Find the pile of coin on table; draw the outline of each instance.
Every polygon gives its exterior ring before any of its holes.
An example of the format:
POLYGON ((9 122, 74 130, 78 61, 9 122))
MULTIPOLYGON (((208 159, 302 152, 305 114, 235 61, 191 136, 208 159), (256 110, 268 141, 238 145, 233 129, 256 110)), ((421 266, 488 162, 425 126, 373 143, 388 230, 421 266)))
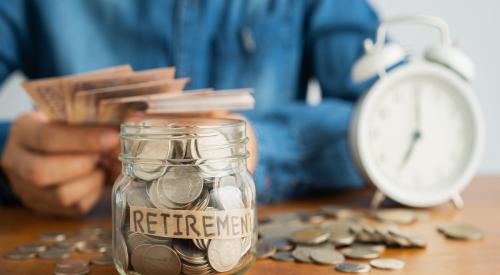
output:
POLYGON ((4 255, 5 258, 13 260, 21 260, 38 258, 57 261, 55 263, 54 275, 67 275, 86 274, 90 272, 89 264, 98 265, 113 265, 113 260, 111 254, 111 232, 109 229, 97 228, 83 228, 72 235, 68 235, 60 232, 49 232, 39 234, 39 238, 38 242, 23 244, 18 245, 16 249, 4 255), (93 257, 88 261, 86 254, 93 257), (74 257, 70 258, 75 251, 74 257))
MULTIPOLYGON (((268 258, 278 261, 300 262, 304 263, 330 265, 334 266, 337 271, 349 273, 364 273, 369 271, 373 268, 389 270, 403 269, 405 265, 404 261, 392 258, 380 258, 387 247, 421 249, 427 247, 427 241, 419 236, 402 229, 401 225, 408 225, 429 218, 426 212, 400 208, 392 208, 369 211, 353 210, 348 208, 336 206, 326 206, 316 213, 300 211, 278 213, 259 219, 259 240, 257 244, 257 258, 268 258), (350 262, 346 259, 362 260, 367 262, 350 262)), ((437 230, 449 238, 465 240, 475 240, 483 237, 483 232, 471 225, 459 223, 450 223, 437 226, 437 230)))

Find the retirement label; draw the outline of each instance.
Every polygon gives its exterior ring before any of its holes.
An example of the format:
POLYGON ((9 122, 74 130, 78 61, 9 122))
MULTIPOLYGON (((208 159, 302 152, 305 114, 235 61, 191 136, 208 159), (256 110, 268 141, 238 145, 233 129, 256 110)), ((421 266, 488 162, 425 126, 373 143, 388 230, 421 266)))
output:
POLYGON ((145 234, 162 237, 192 239, 229 239, 245 237, 251 235, 253 231, 254 218, 252 209, 213 210, 207 211, 164 209, 130 206, 130 231, 145 234))

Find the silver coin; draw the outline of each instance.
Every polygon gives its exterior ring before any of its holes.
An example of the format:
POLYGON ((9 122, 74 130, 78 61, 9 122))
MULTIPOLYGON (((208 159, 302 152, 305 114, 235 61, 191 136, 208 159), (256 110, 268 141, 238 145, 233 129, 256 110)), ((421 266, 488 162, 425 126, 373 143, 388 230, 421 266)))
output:
POLYGON ((216 271, 221 272, 226 272, 234 268, 238 263, 241 257, 241 250, 242 252, 241 241, 238 239, 215 239, 210 242, 207 252, 208 259, 210 264, 216 271))
POLYGON ((140 272, 146 274, 180 274, 182 266, 181 262, 178 256, 173 249, 167 246, 163 245, 153 245, 144 251, 142 262, 143 263, 142 268, 143 266, 145 272, 140 272))
POLYGON ((69 267, 78 266, 87 266, 89 265, 89 261, 88 260, 80 259, 62 259, 56 262, 56 267, 64 268, 69 267))
POLYGON ((67 251, 63 249, 52 248, 46 251, 38 252, 38 254, 37 254, 39 258, 44 259, 62 259, 67 258, 70 256, 70 252, 67 251))
POLYGON ((65 267, 56 267, 54 271, 54 274, 57 275, 82 275, 90 273, 90 269, 86 266, 76 265, 75 266, 65 267))
POLYGON ((189 166, 185 167, 180 166, 178 167, 172 167, 172 171, 170 171, 156 181, 161 185, 159 187, 168 200, 178 204, 186 204, 191 202, 197 199, 200 195, 203 189, 203 178, 199 176, 197 172, 194 168, 189 166))
POLYGON ((147 191, 145 188, 130 188, 130 190, 127 190, 127 201, 128 205, 132 206, 141 207, 153 207, 153 204, 148 200, 148 196, 147 191))
POLYGON ((294 247, 287 239, 283 238, 263 238, 259 241, 262 242, 267 243, 271 245, 277 249, 279 251, 289 251, 293 250, 294 247))
POLYGON ((380 259, 375 259, 370 261, 370 265, 375 268, 382 269, 394 270, 399 269, 403 269, 406 263, 402 261, 397 259, 387 258, 382 258, 380 259))
POLYGON ((372 259, 376 258, 380 256, 380 252, 379 252, 367 247, 348 247, 340 250, 341 253, 345 256, 349 258, 356 259, 372 259))
POLYGON ((218 160, 216 161, 211 161, 209 165, 207 165, 210 170, 214 171, 227 169, 230 165, 230 161, 223 159, 232 156, 232 152, 231 147, 227 146, 228 142, 229 142, 225 135, 219 131, 214 130, 199 137, 196 141, 197 151, 201 159, 210 160, 218 160))
POLYGON ((84 242, 82 245, 78 246, 77 250, 82 253, 90 253, 88 254, 97 253, 102 253, 108 251, 109 251, 109 247, 102 243, 95 241, 86 241, 88 242, 84 242))
POLYGON ((296 260, 290 252, 279 252, 271 256, 271 259, 279 261, 293 262, 296 260))
POLYGON ((311 247, 307 247, 297 246, 292 252, 292 256, 298 261, 306 263, 312 263, 312 260, 310 256, 312 248, 311 247))
POLYGON ((332 249, 319 249, 315 250, 310 251, 310 257, 315 263, 331 265, 335 265, 344 262, 345 260, 344 256, 340 253, 332 249))
POLYGON ((100 256, 92 258, 90 261, 92 264, 97 265, 113 265, 113 258, 109 255, 105 255, 107 254, 100 256))
POLYGON ((268 258, 272 256, 277 253, 277 248, 268 243, 259 241, 257 244, 256 249, 256 253, 258 258, 268 258))
POLYGON ((25 252, 16 250, 14 251, 9 252, 5 254, 4 253, 4 258, 12 260, 17 260, 32 259, 36 257, 36 252, 26 251, 25 252))
POLYGON ((366 264, 359 263, 345 262, 343 263, 337 264, 335 267, 337 271, 348 273, 366 273, 370 271, 370 265, 366 264))
POLYGON ((42 241, 57 242, 62 241, 66 239, 66 235, 64 233, 60 232, 46 232, 44 233, 40 233, 39 236, 39 240, 42 241))
POLYGON ((383 209, 377 210, 374 212, 374 216, 378 219, 382 221, 398 223, 399 224, 409 224, 415 222, 417 218, 417 216, 414 211, 410 209, 400 208, 392 208, 388 209, 383 209))
POLYGON ((34 253, 45 251, 49 248, 48 247, 46 244, 40 243, 29 243, 27 244, 19 245, 17 248, 18 251, 25 252, 36 252, 34 253))
POLYGON ((230 186, 225 186, 215 190, 216 203, 218 207, 225 210, 234 209, 239 209, 244 208, 244 203, 243 203, 241 191, 236 187, 230 186))
POLYGON ((136 158, 143 160, 139 163, 135 163, 133 170, 135 176, 146 181, 154 180, 160 177, 164 174, 166 170, 166 166, 160 162, 168 158, 170 149, 170 145, 168 141, 160 140, 149 140, 139 142, 136 148, 136 158))
POLYGON ((483 238, 484 234, 482 230, 473 226, 469 224, 461 223, 450 223, 448 224, 443 224, 438 226, 438 230, 449 238, 465 240, 475 240, 483 238))
POLYGON ((289 238, 290 241, 297 244, 314 245, 322 243, 328 240, 330 233, 321 229, 322 228, 311 227, 313 228, 308 228, 300 229, 292 233, 289 238))

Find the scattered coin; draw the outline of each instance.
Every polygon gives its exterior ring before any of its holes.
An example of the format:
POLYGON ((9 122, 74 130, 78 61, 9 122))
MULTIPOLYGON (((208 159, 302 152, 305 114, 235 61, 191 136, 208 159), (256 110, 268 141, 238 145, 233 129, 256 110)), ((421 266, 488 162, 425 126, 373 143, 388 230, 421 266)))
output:
POLYGON ((258 259, 259 258, 268 258, 275 254, 276 254, 277 250, 276 247, 275 247, 270 244, 265 242, 259 241, 257 244, 256 251, 258 259))
POLYGON ((86 266, 76 265, 75 266, 65 267, 56 267, 54 271, 54 274, 57 275, 82 275, 90 273, 90 269, 86 266))
POLYGON ((70 252, 67 251, 63 249, 53 248, 50 249, 45 251, 43 251, 38 253, 38 257, 39 257, 42 259, 60 259, 67 258, 70 256, 70 252))
POLYGON ((331 265, 335 265, 344 262, 345 258, 342 254, 332 249, 319 249, 317 250, 312 250, 310 254, 310 258, 311 258, 313 262, 321 264, 331 265))
POLYGON ((380 252, 379 252, 368 247, 358 246, 360 247, 349 247, 341 249, 340 252, 345 256, 349 258, 356 259, 372 259, 376 258, 380 256, 380 252))
POLYGON ((307 263, 312 263, 311 254, 311 250, 315 248, 313 248, 302 246, 298 246, 292 251, 292 255, 297 261, 307 263))
POLYGON ((320 228, 307 228, 305 229, 301 229, 292 233, 289 238, 293 243, 310 245, 319 244, 324 242, 327 241, 330 235, 329 232, 324 231, 320 228))
POLYGON ((375 259, 370 261, 370 265, 375 268, 382 269, 387 269, 391 270, 400 269, 404 268, 405 264, 403 261, 397 259, 387 258, 383 258, 379 259, 375 259))
POLYGON ((113 265, 113 257, 112 259, 111 255, 105 255, 107 254, 100 256, 92 258, 90 262, 95 265, 113 265))
POLYGON ((274 260, 281 261, 291 262, 295 261, 295 259, 290 252, 279 252, 275 254, 270 257, 274 260))
POLYGON ((366 273, 370 271, 370 265, 361 263, 345 262, 343 263, 337 264, 335 267, 335 269, 341 272, 350 273, 366 273))
POLYGON ((46 232, 44 233, 40 233, 39 236, 39 240, 41 241, 58 242, 62 241, 66 239, 66 235, 64 233, 58 232, 46 232))
POLYGON ((89 265, 89 261, 88 260, 80 259, 62 259, 56 262, 56 267, 64 268, 69 267, 80 265, 81 266, 87 266, 89 265))
POLYGON ((415 211, 409 209, 401 208, 393 208, 389 209, 384 209, 376 210, 374 213, 375 217, 381 221, 392 222, 400 224, 409 224, 415 222, 418 217, 415 211))
POLYGON ((438 230, 446 236, 453 239, 470 240, 477 240, 483 238, 483 231, 469 224, 461 223, 448 223, 450 224, 445 224, 438 226, 438 230))
POLYGON ((29 244, 24 244, 17 247, 18 252, 19 251, 26 252, 36 252, 34 253, 46 251, 48 246, 42 243, 27 243, 29 244))
POLYGON ((5 258, 13 260, 19 260, 30 259, 35 258, 37 254, 35 252, 25 251, 23 251, 25 252, 16 250, 6 253, 4 256, 5 258))

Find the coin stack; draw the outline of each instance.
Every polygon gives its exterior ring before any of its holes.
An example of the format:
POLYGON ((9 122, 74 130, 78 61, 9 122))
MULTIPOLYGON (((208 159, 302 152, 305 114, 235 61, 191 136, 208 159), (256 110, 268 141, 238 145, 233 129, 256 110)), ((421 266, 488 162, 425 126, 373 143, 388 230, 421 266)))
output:
POLYGON ((86 274, 90 273, 89 264, 98 265, 113 265, 113 260, 111 253, 111 230, 100 228, 84 228, 71 235, 60 232, 48 232, 39 234, 39 241, 20 245, 14 250, 4 255, 5 258, 13 260, 22 260, 35 258, 56 260, 54 274, 59 275, 67 275, 86 274), (85 255, 93 255, 90 261, 81 257, 85 255), (73 253, 76 253, 73 258, 69 258, 73 253))
MULTIPOLYGON (((322 207, 320 211, 316 213, 299 211, 279 213, 264 217, 259 220, 258 234, 260 239, 257 244, 257 257, 261 259, 268 258, 278 261, 294 261, 313 264, 332 265, 337 271, 349 273, 362 273, 367 272, 372 268, 391 270, 404 268, 405 264, 402 260, 390 258, 380 258, 387 247, 398 248, 424 249, 427 245, 427 241, 422 237, 402 229, 399 225, 409 225, 428 218, 427 212, 398 208, 369 211, 355 210, 344 207, 331 205, 322 207), (366 263, 345 261, 346 258, 364 261, 371 260, 366 263)), ((456 222, 437 226, 439 232, 450 238, 466 240, 473 240, 482 238, 484 232, 471 225, 456 222)))
MULTIPOLYGON (((229 210, 254 209, 254 196, 251 177, 246 177, 235 167, 234 162, 225 159, 234 155, 233 149, 226 145, 230 142, 222 132, 213 131, 204 136, 195 138, 190 135, 179 134, 161 139, 156 138, 124 139, 122 159, 129 175, 118 180, 114 198, 115 244, 115 259, 119 262, 118 269, 121 274, 137 272, 144 275, 153 274, 214 274, 226 272, 232 273, 240 271, 248 267, 255 257, 252 249, 253 229, 251 235, 235 238, 189 238, 185 236, 171 237, 161 236, 131 230, 131 208, 156 209, 163 211, 181 210, 191 213, 208 213, 229 210), (126 158, 134 160, 128 162, 126 158)), ((172 128, 182 128, 177 125, 168 125, 172 128)))

